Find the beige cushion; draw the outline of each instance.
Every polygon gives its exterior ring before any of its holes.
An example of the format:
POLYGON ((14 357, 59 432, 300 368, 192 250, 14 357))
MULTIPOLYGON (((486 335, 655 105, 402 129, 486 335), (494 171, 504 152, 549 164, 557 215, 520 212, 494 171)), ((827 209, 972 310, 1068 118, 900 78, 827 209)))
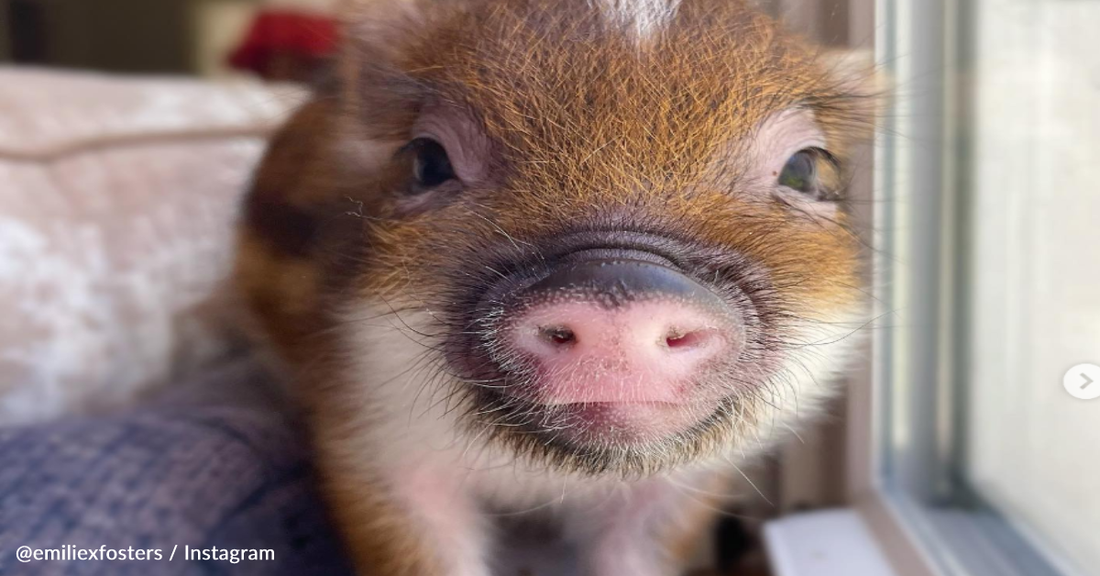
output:
POLYGON ((181 79, 135 79, 28 69, 0 68, 0 424, 38 420, 70 412, 99 411, 132 402, 136 397, 232 352, 237 343, 235 307, 223 282, 229 265, 236 205, 269 134, 302 96, 294 89, 273 90, 258 84, 216 85, 181 79))

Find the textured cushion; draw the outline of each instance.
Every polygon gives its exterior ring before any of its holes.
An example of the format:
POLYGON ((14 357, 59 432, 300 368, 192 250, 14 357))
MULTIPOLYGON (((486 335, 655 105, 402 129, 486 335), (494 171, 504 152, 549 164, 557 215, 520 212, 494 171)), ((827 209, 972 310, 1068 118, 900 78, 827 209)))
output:
POLYGON ((237 361, 177 390, 157 406, 146 407, 123 416, 72 419, 33 426, 0 428, 0 565, 0 574, 43 575, 199 575, 216 574, 290 576, 317 574, 337 576, 351 574, 314 488, 311 470, 293 423, 264 392, 268 378, 247 361, 237 361), (16 554, 22 545, 38 549, 60 549, 68 545, 78 548, 161 549, 160 561, 56 560, 21 562, 16 554), (184 547, 203 549, 269 549, 275 560, 230 562, 211 559, 187 560, 184 547))
MULTIPOLYGON (((41 424, 0 429, 0 574, 35 576, 255 575, 272 576, 351 576, 349 565, 320 500, 300 431, 278 394, 282 387, 246 357, 208 368, 200 378, 180 383, 152 402, 111 416, 70 418, 41 424), (88 549, 129 547, 162 550, 162 561, 18 561, 18 548, 61 549, 66 545, 88 549), (192 548, 273 549, 275 561, 218 562, 181 560, 185 544, 192 548), (164 560, 178 544, 177 555, 172 562, 164 560)), ((532 534, 504 524, 497 575, 574 576, 575 550, 536 531, 532 534)))
POLYGON ((0 68, 0 367, 0 425, 36 421, 70 412, 95 412, 129 403, 139 394, 197 370, 235 347, 235 309, 223 285, 230 259, 236 204, 269 134, 301 98, 299 91, 248 84, 222 86, 181 79, 132 79, 28 69, 0 68))

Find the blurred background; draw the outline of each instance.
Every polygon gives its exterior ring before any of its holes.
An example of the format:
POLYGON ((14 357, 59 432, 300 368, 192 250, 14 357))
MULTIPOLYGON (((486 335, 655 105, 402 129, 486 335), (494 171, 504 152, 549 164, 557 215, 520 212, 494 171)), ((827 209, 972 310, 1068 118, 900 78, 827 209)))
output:
POLYGON ((314 59, 323 57, 331 51, 334 38, 330 18, 333 0, 5 0, 2 4, 7 24, 1 31, 5 59, 22 64, 57 66, 115 72, 187 74, 219 79, 250 71, 285 80, 310 67, 314 59))
MULTIPOLYGON (((337 0, 1 0, 0 13, 7 25, 0 28, 0 58, 21 64, 57 66, 115 72, 192 74, 210 78, 224 78, 250 71, 281 79, 296 78, 317 59, 331 52, 333 33, 330 17, 337 0)), ((841 46, 848 44, 848 0, 767 0, 759 3, 775 15, 783 14, 792 26, 830 44, 841 46)))
MULTIPOLYGON (((873 59, 891 87, 876 143, 863 151, 851 194, 867 246, 868 279, 874 282, 875 320, 864 328, 870 336, 847 395, 834 404, 826 419, 792 439, 777 456, 756 464, 728 507, 740 520, 720 533, 744 570, 771 571, 780 576, 885 574, 1025 576, 1100 576, 1100 398, 1100 265, 1100 187, 1094 172, 1100 153, 1100 53, 1096 46, 1100 2, 1091 0, 773 0, 759 3, 794 30, 830 47, 856 50, 873 59), (872 545, 847 548, 833 539, 850 532, 872 545)), ((320 76, 334 47, 333 0, 0 0, 0 63, 119 74, 188 76, 210 81, 307 83, 320 76)))

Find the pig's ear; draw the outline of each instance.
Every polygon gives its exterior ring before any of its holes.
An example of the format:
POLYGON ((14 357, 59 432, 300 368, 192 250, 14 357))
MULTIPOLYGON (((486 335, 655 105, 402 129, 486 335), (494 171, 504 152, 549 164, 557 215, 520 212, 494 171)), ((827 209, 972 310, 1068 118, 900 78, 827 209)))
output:
POLYGON ((867 49, 837 49, 823 50, 819 56, 820 61, 831 76, 842 88, 854 94, 867 95, 878 95, 887 93, 889 88, 889 81, 885 72, 876 65, 873 50, 867 49))
POLYGON ((445 25, 468 12, 472 3, 484 0, 340 0, 337 8, 341 26, 340 52, 337 58, 331 90, 337 91, 343 104, 341 112, 358 115, 356 125, 369 126, 369 137, 375 139, 397 139, 408 137, 408 127, 415 118, 420 103, 425 96, 423 86, 409 74, 425 56, 446 48, 447 39, 440 36, 440 31, 445 25))
POLYGON ((371 56, 389 59, 396 58, 405 50, 427 38, 438 23, 457 13, 467 10, 473 0, 340 0, 337 9, 341 23, 345 49, 367 51, 371 56))
POLYGON ((853 123, 873 127, 889 105, 890 95, 892 88, 888 74, 876 65, 873 51, 868 49, 828 49, 818 54, 818 62, 827 76, 828 92, 846 103, 844 115, 853 123))

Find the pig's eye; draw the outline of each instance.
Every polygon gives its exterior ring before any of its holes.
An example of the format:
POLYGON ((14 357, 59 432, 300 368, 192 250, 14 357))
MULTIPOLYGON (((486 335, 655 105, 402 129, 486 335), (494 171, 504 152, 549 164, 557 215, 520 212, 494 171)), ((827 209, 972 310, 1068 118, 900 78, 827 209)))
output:
POLYGON ((822 148, 806 148, 790 157, 778 175, 778 184, 783 187, 810 197, 815 200, 838 200, 842 185, 840 164, 837 158, 822 148))
POLYGON ((817 166, 822 153, 819 149, 809 148, 800 151, 789 158, 778 177, 778 184, 787 188, 813 196, 819 196, 817 166))
POLYGON ((450 161, 446 151, 440 143, 428 138, 418 138, 411 141, 406 147, 413 156, 412 168, 415 185, 420 190, 428 190, 439 186, 446 182, 456 178, 450 161))

